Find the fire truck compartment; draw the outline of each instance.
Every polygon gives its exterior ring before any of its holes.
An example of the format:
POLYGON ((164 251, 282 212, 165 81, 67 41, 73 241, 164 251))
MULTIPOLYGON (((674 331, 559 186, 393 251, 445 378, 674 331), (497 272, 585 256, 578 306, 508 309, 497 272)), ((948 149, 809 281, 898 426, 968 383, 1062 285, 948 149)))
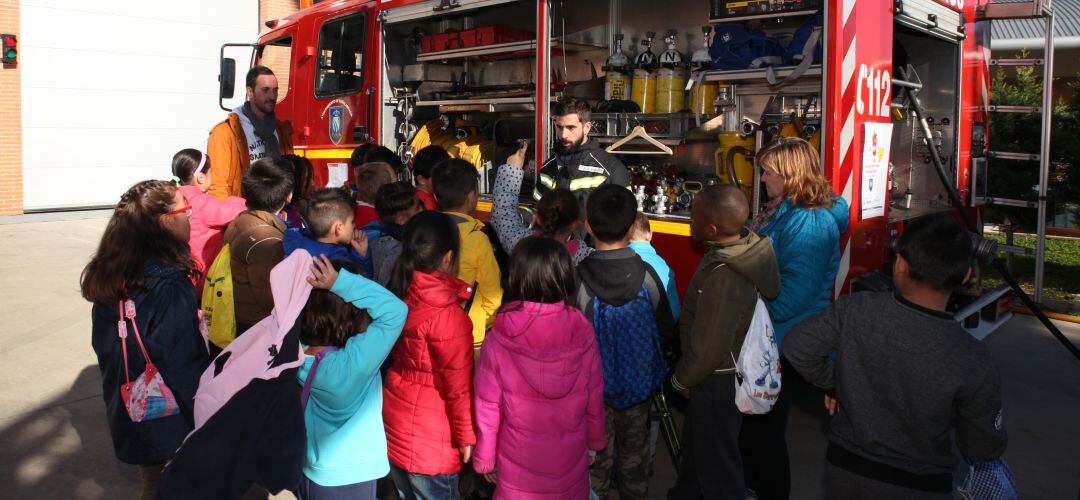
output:
MULTIPOLYGON (((894 126, 891 151, 889 221, 902 221, 935 212, 951 210, 951 206, 946 189, 941 182, 930 155, 937 154, 950 174, 950 181, 955 186, 957 175, 959 104, 959 86, 957 66, 961 64, 959 43, 898 22, 895 28, 893 43, 893 61, 894 75, 900 75, 900 68, 911 68, 923 86, 918 95, 926 111, 935 151, 928 148, 921 128, 911 110, 894 108, 894 126), (903 117, 897 121, 897 114, 903 117)), ((892 94, 894 103, 905 104, 903 89, 895 88, 892 94)))

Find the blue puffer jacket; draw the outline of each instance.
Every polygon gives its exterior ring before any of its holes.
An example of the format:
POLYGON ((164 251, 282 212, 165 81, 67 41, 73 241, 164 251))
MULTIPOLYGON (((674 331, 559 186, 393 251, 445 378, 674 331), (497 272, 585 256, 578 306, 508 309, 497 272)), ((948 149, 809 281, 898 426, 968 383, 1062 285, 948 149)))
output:
POLYGON ((849 205, 844 199, 834 196, 834 205, 830 208, 806 209, 793 206, 790 200, 784 202, 770 221, 761 228, 759 235, 771 237, 778 261, 781 277, 781 291, 775 299, 767 302, 769 312, 775 328, 777 345, 781 345, 784 335, 792 328, 806 318, 822 311, 829 305, 840 260, 839 237, 849 226, 849 205))

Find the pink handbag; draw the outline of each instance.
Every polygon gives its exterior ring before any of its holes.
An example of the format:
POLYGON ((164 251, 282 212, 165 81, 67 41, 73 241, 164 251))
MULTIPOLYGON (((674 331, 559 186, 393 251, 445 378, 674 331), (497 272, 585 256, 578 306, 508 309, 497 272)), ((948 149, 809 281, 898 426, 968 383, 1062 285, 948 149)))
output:
POLYGON ((135 319, 136 315, 134 301, 127 299, 120 302, 118 306, 120 317, 118 324, 118 335, 121 341, 126 383, 121 386, 120 391, 127 413, 133 422, 142 422, 179 414, 179 408, 172 392, 165 383, 158 370, 151 360, 143 342, 135 319), (128 334, 127 323, 129 319, 134 330, 136 339, 146 363, 144 372, 131 382, 129 371, 126 346, 126 339, 128 334))

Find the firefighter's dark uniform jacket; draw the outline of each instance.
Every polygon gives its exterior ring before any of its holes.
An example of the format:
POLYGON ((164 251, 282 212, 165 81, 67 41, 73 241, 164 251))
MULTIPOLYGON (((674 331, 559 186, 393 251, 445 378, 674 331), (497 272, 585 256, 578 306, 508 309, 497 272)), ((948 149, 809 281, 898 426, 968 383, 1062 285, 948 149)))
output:
POLYGON ((588 195, 595 189, 604 184, 615 184, 620 186, 629 187, 630 182, 628 170, 619 160, 602 149, 595 140, 589 140, 574 151, 564 154, 555 153, 540 168, 533 193, 534 200, 539 200, 544 193, 556 188, 566 188, 572 191, 584 210, 588 195))

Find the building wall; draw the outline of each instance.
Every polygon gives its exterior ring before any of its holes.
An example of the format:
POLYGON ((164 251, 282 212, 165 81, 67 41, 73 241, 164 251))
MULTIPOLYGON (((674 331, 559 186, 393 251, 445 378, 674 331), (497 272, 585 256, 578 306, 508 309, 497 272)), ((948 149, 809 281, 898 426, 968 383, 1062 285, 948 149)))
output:
MULTIPOLYGON (((280 102, 285 99, 289 89, 291 48, 270 46, 264 50, 261 64, 272 69, 278 80, 279 88, 278 101, 280 102)), ((260 31, 266 30, 266 21, 281 19, 299 10, 300 6, 299 0, 260 0, 259 16, 260 20, 260 31)))
POLYGON ((284 18, 300 9, 300 0, 259 0, 260 30, 265 28, 265 21, 284 18))
MULTIPOLYGON (((0 67, 0 216, 22 214, 24 209, 24 117, 22 112, 24 92, 21 70, 27 54, 26 41, 21 35, 20 16, 20 0, 0 0, 0 33, 19 35, 19 63, 0 67)), ((269 19, 283 18, 299 9, 300 0, 258 0, 260 16, 258 30, 265 29, 264 22, 269 19)), ((225 41, 239 41, 230 39, 225 41)))
MULTIPOLYGON (((21 86, 19 64, 5 65, 0 69, 0 215, 22 214, 23 208, 21 86)), ((0 33, 19 35, 19 0, 0 0, 0 33)))
POLYGON ((222 2, 218 0, 187 0, 183 2, 52 0, 20 0, 20 65, 22 109, 22 149, 23 207, 25 211, 46 211, 111 206, 135 183, 148 179, 169 179, 171 157, 182 148, 206 148, 208 132, 226 116, 218 105, 219 54, 222 43, 254 40, 258 31, 258 4, 254 2, 222 2))

